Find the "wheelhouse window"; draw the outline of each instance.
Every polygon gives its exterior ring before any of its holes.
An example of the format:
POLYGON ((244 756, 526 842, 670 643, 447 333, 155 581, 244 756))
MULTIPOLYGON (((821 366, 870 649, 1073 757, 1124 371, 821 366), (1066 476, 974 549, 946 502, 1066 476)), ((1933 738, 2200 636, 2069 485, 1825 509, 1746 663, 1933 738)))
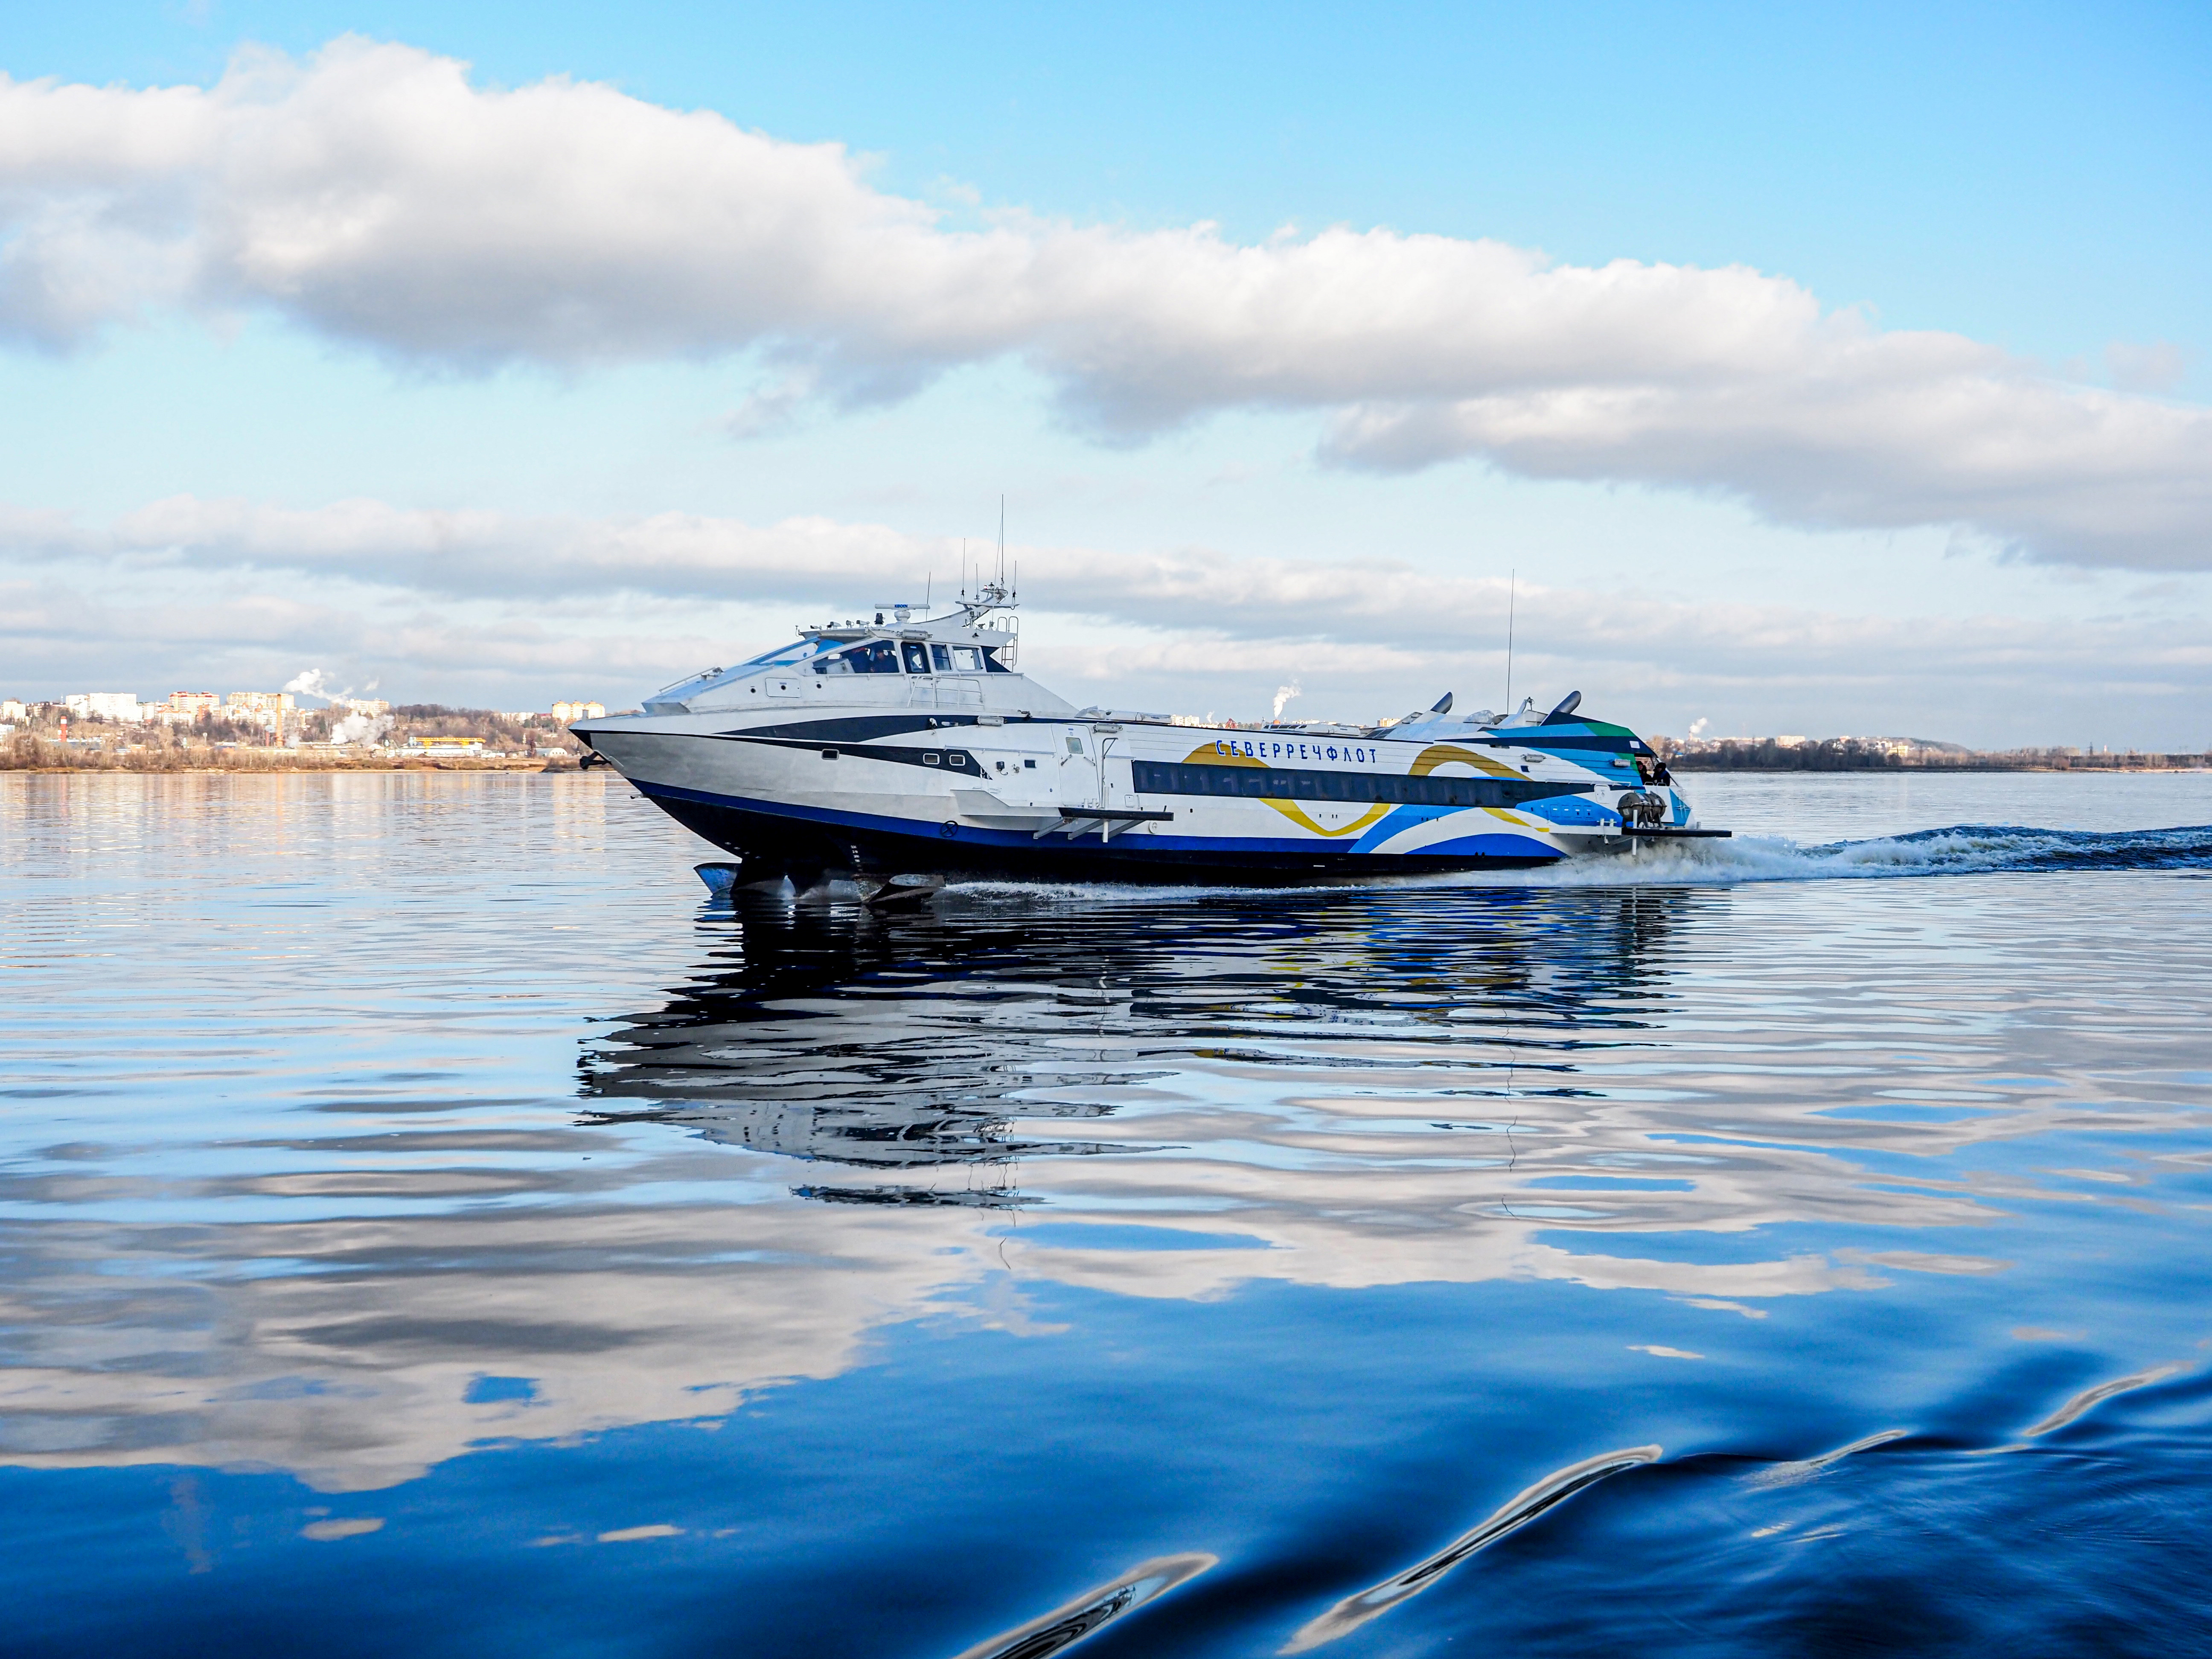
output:
POLYGON ((900 672, 898 651, 893 643, 887 641, 873 641, 853 647, 817 660, 812 665, 815 673, 830 676, 872 673, 894 674, 900 672))
POLYGON ((982 653, 978 647, 933 644, 931 653, 935 669, 939 672, 982 672, 982 653))
POLYGON ((907 641, 903 645, 906 672, 914 674, 926 674, 931 672, 927 647, 919 641, 907 641))

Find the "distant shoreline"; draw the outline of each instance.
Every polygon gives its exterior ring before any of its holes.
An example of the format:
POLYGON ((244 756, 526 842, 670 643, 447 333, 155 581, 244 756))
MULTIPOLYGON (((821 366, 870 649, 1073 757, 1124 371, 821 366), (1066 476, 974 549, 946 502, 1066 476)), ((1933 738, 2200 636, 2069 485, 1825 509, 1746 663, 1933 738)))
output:
POLYGON ((2212 769, 2212 754, 2191 750, 2140 751, 2025 745, 1989 751, 1923 738, 1896 737, 1680 738, 1655 735, 1650 743, 1668 766, 1679 773, 1755 772, 1840 772, 1869 773, 2001 772, 2189 773, 2212 769))
POLYGON ((1669 758, 1668 764, 1674 774, 1768 774, 1799 775, 1832 773, 1854 775, 1934 775, 1957 774, 2002 774, 2186 775, 2212 772, 2212 763, 2201 757, 2160 756, 2085 757, 2069 760, 2040 761, 1971 760, 1934 763, 1863 762, 1793 764, 1758 759, 1676 756, 1669 758))
POLYGON ((532 757, 431 759, 407 757, 331 757, 291 758, 280 751, 247 750, 248 758, 163 763, 131 756, 94 757, 57 763, 45 760, 21 760, 0 752, 0 775, 13 773, 43 775, 137 775, 148 776, 426 773, 518 773, 576 775, 589 771, 571 760, 532 757))

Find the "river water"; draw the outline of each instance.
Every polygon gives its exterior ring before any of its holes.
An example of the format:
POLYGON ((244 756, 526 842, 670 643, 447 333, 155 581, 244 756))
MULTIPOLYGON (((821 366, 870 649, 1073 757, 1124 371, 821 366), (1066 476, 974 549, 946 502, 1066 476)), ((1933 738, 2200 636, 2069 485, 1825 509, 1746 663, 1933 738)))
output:
POLYGON ((0 1555, 11 1653, 934 1656, 1378 1654, 2212 1654, 2212 776, 1698 777, 1704 816, 1755 836, 1564 872, 1286 892, 981 888, 887 919, 839 898, 713 900, 690 868, 713 853, 604 776, 9 776, 0 785, 0 1555))

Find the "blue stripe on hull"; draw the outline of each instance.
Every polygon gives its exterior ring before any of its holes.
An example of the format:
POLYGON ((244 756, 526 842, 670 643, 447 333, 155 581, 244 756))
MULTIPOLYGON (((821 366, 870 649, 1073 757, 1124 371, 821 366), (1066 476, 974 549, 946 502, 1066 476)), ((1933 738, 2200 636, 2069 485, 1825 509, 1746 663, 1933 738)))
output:
POLYGON ((1116 878, 1187 879, 1200 872, 1309 876, 1321 872, 1382 874, 1429 870, 1530 867, 1555 862, 1565 854, 1535 837, 1504 833, 1477 834, 1405 854, 1379 854, 1285 837, 1206 837, 1150 833, 1101 843, 1096 836, 1036 838, 1030 831, 994 830, 949 822, 939 825, 890 817, 743 798, 633 780, 639 791, 701 836, 735 853, 840 867, 856 856, 863 866, 898 872, 990 872, 1045 875, 1093 872, 1116 878))

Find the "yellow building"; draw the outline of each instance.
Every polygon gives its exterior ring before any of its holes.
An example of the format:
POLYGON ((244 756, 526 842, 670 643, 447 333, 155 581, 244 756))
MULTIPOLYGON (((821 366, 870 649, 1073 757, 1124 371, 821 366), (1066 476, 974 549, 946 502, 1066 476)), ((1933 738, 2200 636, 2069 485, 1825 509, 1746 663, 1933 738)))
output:
POLYGON ((292 710, 295 706, 293 695, 284 692, 234 692, 228 694, 225 702, 226 712, 234 718, 239 716, 258 717, 277 715, 292 710))

